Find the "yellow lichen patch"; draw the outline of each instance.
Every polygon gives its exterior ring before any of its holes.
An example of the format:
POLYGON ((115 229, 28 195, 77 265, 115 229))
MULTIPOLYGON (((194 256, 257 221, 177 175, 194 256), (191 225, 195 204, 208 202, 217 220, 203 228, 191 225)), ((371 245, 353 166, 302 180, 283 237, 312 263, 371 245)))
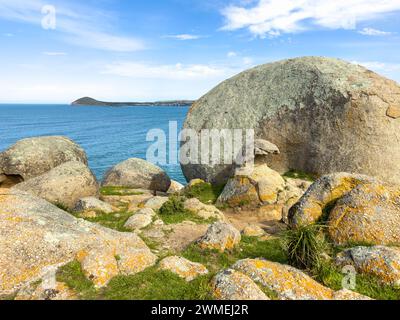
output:
POLYGON ((191 281, 198 277, 198 276, 207 274, 208 272, 207 268, 199 263, 195 263, 181 257, 176 256, 172 256, 164 259, 160 262, 160 270, 167 270, 172 272, 183 278, 187 281, 191 281))
POLYGON ((149 267, 154 265, 156 261, 156 257, 147 249, 141 250, 130 250, 123 252, 119 252, 118 257, 118 262, 117 260, 119 271, 123 274, 130 275, 135 274, 144 270, 149 267))

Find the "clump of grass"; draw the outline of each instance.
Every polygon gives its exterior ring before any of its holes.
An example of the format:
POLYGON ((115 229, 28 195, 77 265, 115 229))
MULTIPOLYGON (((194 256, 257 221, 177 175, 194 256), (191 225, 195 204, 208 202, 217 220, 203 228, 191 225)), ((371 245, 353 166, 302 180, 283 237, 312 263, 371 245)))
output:
POLYGON ((54 205, 58 208, 66 212, 71 213, 72 213, 72 210, 69 209, 68 206, 63 203, 59 202, 54 202, 53 205, 54 205))
MULTIPOLYGON (((124 227, 124 226, 127 221, 132 215, 132 213, 124 209, 119 212, 115 213, 111 213, 97 212, 97 216, 92 218, 83 218, 86 220, 90 222, 99 224, 105 227, 116 230, 122 232, 130 232, 132 231, 128 229, 124 227)), ((73 214, 77 217, 79 217, 79 214, 73 214)))
POLYGON ((325 236, 321 231, 322 226, 316 225, 305 225, 307 226, 302 226, 286 231, 283 235, 283 243, 286 250, 289 264, 297 268, 305 270, 314 270, 318 269, 324 260, 323 255, 327 253, 329 247, 326 241, 325 236))
POLYGON ((303 172, 295 170, 290 170, 283 175, 283 177, 289 178, 306 180, 312 182, 314 182, 317 178, 317 176, 313 174, 303 172))
POLYGON ((81 299, 86 300, 94 300, 98 298, 98 293, 95 288, 92 282, 86 278, 82 270, 81 265, 78 261, 73 261, 58 269, 56 276, 57 281, 65 283, 68 287, 72 289, 79 294, 81 299))
POLYGON ((202 202, 206 204, 213 204, 215 203, 222 192, 225 186, 226 185, 213 185, 209 183, 203 182, 204 183, 200 183, 193 185, 195 186, 190 187, 185 190, 184 195, 188 198, 196 198, 200 200, 202 202))
POLYGON ((161 271, 156 267, 152 267, 138 274, 130 276, 118 276, 111 280, 108 286, 103 290, 102 295, 105 299, 112 300, 204 300, 211 299, 209 283, 211 278, 210 275, 199 277, 189 283, 178 276, 168 271, 161 271))
POLYGON ((101 195, 108 196, 125 196, 140 195, 144 193, 137 191, 136 191, 130 188, 124 187, 112 186, 108 186, 106 187, 102 187, 100 190, 101 195))

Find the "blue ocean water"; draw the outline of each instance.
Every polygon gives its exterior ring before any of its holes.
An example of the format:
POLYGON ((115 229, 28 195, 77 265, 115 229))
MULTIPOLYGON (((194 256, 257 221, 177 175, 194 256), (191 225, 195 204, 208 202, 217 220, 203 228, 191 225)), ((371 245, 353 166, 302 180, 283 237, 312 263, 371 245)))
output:
MULTIPOLYGON (((134 157, 146 159, 147 149, 153 142, 146 142, 146 135, 150 129, 163 129, 168 136, 169 121, 178 121, 178 131, 182 126, 188 111, 189 107, 124 107, 120 108, 100 107, 87 107, 83 106, 75 107, 67 105, 12 105, 0 104, 0 152, 21 139, 30 137, 54 135, 61 135, 69 137, 81 145, 85 150, 89 159, 89 165, 99 180, 101 180, 105 172, 114 165, 129 158, 134 157)), ((182 183, 186 182, 179 165, 171 164, 162 167, 169 175, 173 179, 182 183)))

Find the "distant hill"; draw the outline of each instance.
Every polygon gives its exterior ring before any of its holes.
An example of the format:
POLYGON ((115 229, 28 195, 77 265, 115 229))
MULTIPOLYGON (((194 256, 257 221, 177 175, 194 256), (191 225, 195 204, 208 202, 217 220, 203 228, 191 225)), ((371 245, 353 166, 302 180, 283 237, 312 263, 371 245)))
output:
POLYGON ((88 97, 84 97, 75 101, 70 105, 77 106, 109 106, 113 107, 136 106, 191 106, 195 101, 189 100, 179 100, 167 101, 145 102, 109 102, 99 101, 95 99, 88 97))

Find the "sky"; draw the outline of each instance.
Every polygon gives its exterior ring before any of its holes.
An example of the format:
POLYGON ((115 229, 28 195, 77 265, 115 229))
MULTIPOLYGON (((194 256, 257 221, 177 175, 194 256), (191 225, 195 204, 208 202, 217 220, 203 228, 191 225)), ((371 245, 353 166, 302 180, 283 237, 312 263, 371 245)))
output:
POLYGON ((400 0, 166 0, 139 1, 135 0, 0 0, 0 103, 69 103, 81 97, 88 96, 105 101, 148 101, 178 99, 198 99, 222 81, 242 71, 260 64, 301 56, 324 56, 335 57, 363 65, 400 83, 400 0))

